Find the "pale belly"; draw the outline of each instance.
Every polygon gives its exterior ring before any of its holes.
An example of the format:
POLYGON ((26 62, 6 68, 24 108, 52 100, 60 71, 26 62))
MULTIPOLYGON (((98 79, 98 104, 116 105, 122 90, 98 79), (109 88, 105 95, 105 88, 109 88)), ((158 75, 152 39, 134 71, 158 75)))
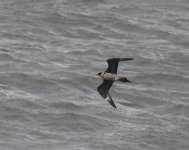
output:
POLYGON ((119 80, 119 76, 115 74, 107 73, 103 73, 101 77, 105 80, 113 80, 111 81, 119 80))

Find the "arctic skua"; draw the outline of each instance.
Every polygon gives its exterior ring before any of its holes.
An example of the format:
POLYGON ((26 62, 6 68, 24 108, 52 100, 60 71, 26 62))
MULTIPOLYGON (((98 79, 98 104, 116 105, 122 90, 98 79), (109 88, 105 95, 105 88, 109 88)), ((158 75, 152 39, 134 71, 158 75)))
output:
POLYGON ((114 102, 109 93, 109 89, 110 89, 114 81, 128 82, 132 82, 130 81, 125 77, 119 76, 117 74, 118 63, 121 61, 124 61, 133 60, 133 58, 112 58, 107 60, 108 66, 108 67, 105 72, 100 72, 96 75, 98 75, 103 79, 103 83, 99 86, 98 87, 97 89, 101 96, 105 99, 107 99, 107 100, 110 104, 112 106, 115 108, 116 108, 116 104, 115 106, 114 102))

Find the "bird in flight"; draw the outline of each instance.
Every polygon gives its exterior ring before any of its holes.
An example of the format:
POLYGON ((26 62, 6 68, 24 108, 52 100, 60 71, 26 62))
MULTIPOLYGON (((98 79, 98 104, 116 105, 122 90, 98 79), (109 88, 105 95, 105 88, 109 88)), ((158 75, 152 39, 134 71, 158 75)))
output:
POLYGON ((96 75, 98 75, 103 79, 103 83, 99 86, 98 87, 97 89, 101 96, 105 99, 107 99, 107 100, 110 104, 112 106, 115 108, 116 108, 116 105, 115 105, 113 100, 109 94, 109 90, 111 87, 114 81, 128 82, 132 82, 130 81, 125 77, 119 76, 117 74, 118 63, 121 61, 124 61, 133 60, 133 58, 112 58, 107 60, 108 64, 108 67, 105 72, 100 72, 96 75))

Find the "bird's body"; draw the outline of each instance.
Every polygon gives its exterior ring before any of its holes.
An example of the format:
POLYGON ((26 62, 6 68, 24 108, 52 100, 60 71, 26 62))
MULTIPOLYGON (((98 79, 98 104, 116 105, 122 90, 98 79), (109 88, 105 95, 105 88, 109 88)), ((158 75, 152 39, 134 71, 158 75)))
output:
POLYGON ((126 77, 122 77, 117 75, 118 62, 121 61, 133 60, 133 58, 111 58, 113 59, 109 59, 107 60, 108 64, 108 67, 106 71, 104 72, 100 72, 96 75, 98 75, 103 79, 103 83, 97 88, 98 90, 98 91, 103 98, 108 100, 109 103, 115 108, 116 108, 116 106, 113 101, 111 97, 108 92, 112 85, 114 81, 129 82, 130 82, 126 77))
POLYGON ((115 74, 105 72, 101 74, 100 77, 104 80, 117 81, 122 81, 126 78, 124 77, 122 77, 115 74))

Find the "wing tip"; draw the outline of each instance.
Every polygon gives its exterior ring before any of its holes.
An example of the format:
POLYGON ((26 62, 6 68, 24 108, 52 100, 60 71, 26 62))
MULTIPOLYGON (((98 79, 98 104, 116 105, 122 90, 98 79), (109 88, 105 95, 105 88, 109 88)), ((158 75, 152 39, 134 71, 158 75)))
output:
POLYGON ((110 105, 116 109, 117 109, 117 108, 113 101, 109 99, 106 101, 108 101, 110 105))
POLYGON ((113 61, 123 61, 134 60, 134 58, 111 58, 106 60, 108 61, 106 62, 113 61))
POLYGON ((110 93, 107 93, 108 97, 107 101, 108 101, 110 105, 116 109, 117 109, 117 108, 113 100, 109 94, 110 93))
POLYGON ((120 61, 123 61, 134 60, 134 58, 120 58, 120 61))

